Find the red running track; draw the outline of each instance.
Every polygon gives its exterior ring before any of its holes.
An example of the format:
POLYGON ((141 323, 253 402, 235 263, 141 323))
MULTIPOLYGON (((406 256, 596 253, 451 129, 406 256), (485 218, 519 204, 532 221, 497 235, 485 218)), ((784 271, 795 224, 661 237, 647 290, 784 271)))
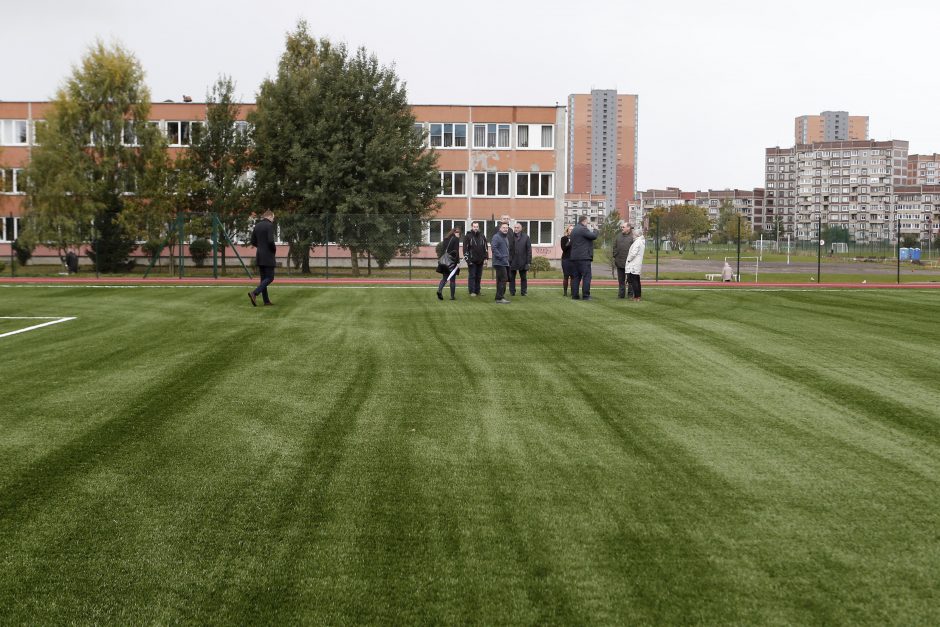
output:
MULTIPOLYGON (((206 277, 182 278, 157 277, 145 279, 133 277, 112 277, 95 279, 82 277, 0 277, 1 284, 46 285, 185 285, 189 286, 212 285, 256 285, 257 281, 245 278, 223 278, 215 279, 206 277)), ((716 289, 781 288, 807 288, 908 289, 940 289, 940 282, 908 283, 897 284, 885 283, 849 283, 845 282, 829 283, 731 283, 700 281, 646 281, 642 284, 646 290, 658 287, 707 287, 716 289)), ((310 278, 278 277, 273 287, 280 285, 360 286, 380 286, 385 285, 408 286, 433 286, 439 283, 439 279, 382 279, 360 278, 310 278)), ((529 279, 529 285, 562 287, 559 279, 529 279)), ((606 279, 592 280, 592 286, 617 287, 617 281, 606 279)), ((486 280, 482 284, 494 286, 496 281, 486 280)))

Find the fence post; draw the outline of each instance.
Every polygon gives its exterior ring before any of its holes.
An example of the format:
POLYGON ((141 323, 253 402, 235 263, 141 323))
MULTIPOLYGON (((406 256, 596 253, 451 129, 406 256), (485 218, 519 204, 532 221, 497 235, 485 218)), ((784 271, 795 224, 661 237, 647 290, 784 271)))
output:
POLYGON ((655 280, 657 283, 659 280, 659 261, 660 239, 660 216, 657 215, 656 220, 655 252, 656 252, 655 280))
POLYGON ((741 240, 741 217, 740 212, 737 216, 737 282, 741 282, 740 264, 741 240))
POLYGON ((897 269, 897 284, 900 284, 900 247, 901 242, 900 237, 900 217, 897 217, 896 222, 896 247, 897 269))
POLYGON ((329 242, 330 238, 329 231, 330 233, 329 222, 329 216, 328 213, 325 217, 325 236, 326 246, 325 269, 326 279, 329 279, 329 242))
MULTIPOLYGON (((11 233, 10 246, 10 257, 11 277, 15 278, 15 259, 13 245, 13 241, 17 238, 13 237, 13 233, 11 233)), ((12 213, 9 214, 11 227, 15 224, 12 213)))
POLYGON ((413 252, 414 248, 414 243, 412 233, 412 219, 410 216, 408 219, 408 230, 409 252, 408 281, 411 281, 412 279, 413 252))
POLYGON ((183 267, 184 263, 183 245, 184 231, 183 214, 179 213, 177 217, 177 227, 179 246, 178 258, 179 272, 179 277, 181 280, 184 276, 184 271, 183 267))
POLYGON ((817 254, 817 284, 821 283, 821 256, 822 242, 821 219, 821 210, 818 215, 817 228, 817 236, 816 240, 817 254))
POLYGON ((212 233, 213 255, 213 273, 214 279, 218 279, 217 257, 218 243, 218 219, 216 214, 212 212, 212 233))

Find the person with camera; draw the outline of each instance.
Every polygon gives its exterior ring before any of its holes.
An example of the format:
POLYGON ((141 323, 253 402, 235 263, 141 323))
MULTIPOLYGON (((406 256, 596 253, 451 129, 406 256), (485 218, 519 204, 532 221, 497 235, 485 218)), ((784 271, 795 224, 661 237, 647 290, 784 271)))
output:
POLYGON ((560 246, 562 251, 561 260, 561 264, 563 275, 563 296, 567 298, 568 294, 569 282, 573 282, 573 276, 574 272, 573 263, 570 258, 571 252, 571 248, 570 235, 574 226, 571 225, 566 226, 564 235, 560 241, 560 246))
POLYGON ((480 231, 479 222, 475 221, 471 223, 471 230, 467 234, 464 240, 464 256, 468 265, 468 289, 470 296, 479 296, 480 292, 483 269, 489 257, 489 248, 486 236, 480 231))
POLYGON ((590 223, 588 215, 582 215, 577 226, 573 229, 570 237, 571 243, 571 260, 574 265, 575 272, 572 287, 572 300, 591 300, 590 289, 592 274, 591 266, 593 259, 594 240, 598 238, 598 232, 590 223), (579 293, 583 289, 583 298, 579 293))
POLYGON ((515 237, 512 245, 513 249, 511 257, 509 290, 511 295, 516 295, 516 275, 519 274, 520 278, 520 292, 521 296, 526 296, 527 292, 527 273, 532 261, 531 241, 529 235, 523 231, 521 223, 517 222, 514 226, 514 231, 515 237))

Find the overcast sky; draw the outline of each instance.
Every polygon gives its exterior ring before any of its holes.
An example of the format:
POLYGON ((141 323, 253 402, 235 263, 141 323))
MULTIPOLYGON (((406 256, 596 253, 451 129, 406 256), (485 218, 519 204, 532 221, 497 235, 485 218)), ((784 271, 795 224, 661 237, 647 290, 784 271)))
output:
POLYGON ((368 48, 385 64, 394 64, 414 104, 563 104, 568 94, 606 88, 639 95, 638 189, 671 186, 694 189, 763 186, 763 148, 792 145, 794 116, 843 109, 854 115, 869 115, 872 139, 908 139, 912 153, 940 153, 940 68, 937 64, 937 26, 940 22, 940 4, 934 0, 780 0, 769 3, 752 0, 573 0, 448 2, 444 0, 267 0, 263 1, 171 0, 144 4, 126 0, 0 0, 0 53, 5 61, 0 100, 47 100, 95 38, 124 43, 143 63, 154 101, 190 94, 199 101, 220 72, 235 78, 241 98, 252 102, 261 79, 275 73, 285 34, 302 17, 309 22, 313 34, 368 48))

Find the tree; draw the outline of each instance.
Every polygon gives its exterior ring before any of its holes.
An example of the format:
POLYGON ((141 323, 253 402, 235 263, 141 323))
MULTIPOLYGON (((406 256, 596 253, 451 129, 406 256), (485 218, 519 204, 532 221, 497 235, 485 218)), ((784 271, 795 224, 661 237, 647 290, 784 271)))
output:
MULTIPOLYGON (((216 212, 229 239, 234 239, 236 233, 246 231, 253 198, 252 184, 249 175, 249 139, 247 128, 236 127, 241 108, 235 101, 234 95, 235 85, 230 77, 222 76, 214 84, 206 96, 207 108, 205 126, 194 124, 190 149, 180 157, 176 164, 181 173, 180 182, 180 193, 187 193, 191 196, 193 209, 216 212)), ((223 269, 226 264, 225 244, 221 248, 223 269)), ((209 233, 197 233, 204 236, 209 233)))
POLYGON ((655 218, 659 219, 660 234, 664 236, 671 241, 681 250, 687 245, 691 245, 694 251, 694 245, 697 240, 708 235, 712 226, 705 208, 692 204, 685 203, 680 205, 676 205, 668 208, 658 207, 651 212, 651 229, 655 224, 655 218))
POLYGON ((312 38, 303 20, 287 38, 276 77, 262 82, 256 110, 252 115, 257 196, 262 206, 281 212, 281 233, 289 243, 304 246, 329 240, 349 249, 353 274, 359 275, 358 258, 368 253, 382 265, 395 254, 415 248, 421 228, 417 225, 435 211, 440 183, 435 152, 423 149, 423 138, 413 131, 415 120, 407 101, 406 91, 391 68, 380 66, 378 60, 361 48, 351 57, 344 45, 312 38))
POLYGON ((715 243, 724 243, 738 240, 740 227, 740 237, 742 242, 747 242, 751 239, 752 231, 750 220, 735 208, 730 200, 722 200, 719 211, 719 215, 714 236, 715 243))
POLYGON ((105 273, 130 267, 129 255, 136 246, 135 235, 125 221, 125 211, 146 206, 164 194, 163 182, 166 163, 165 143, 158 129, 149 123, 150 95, 143 81, 144 73, 136 58, 118 44, 108 47, 99 41, 92 46, 52 101, 44 124, 37 126, 37 145, 27 170, 27 206, 25 229, 28 239, 50 245, 61 253, 91 238, 94 242, 89 255, 105 273))
POLYGON ((836 243, 848 243, 850 240, 850 234, 847 228, 839 226, 834 226, 830 225, 823 228, 821 237, 827 244, 836 243))

